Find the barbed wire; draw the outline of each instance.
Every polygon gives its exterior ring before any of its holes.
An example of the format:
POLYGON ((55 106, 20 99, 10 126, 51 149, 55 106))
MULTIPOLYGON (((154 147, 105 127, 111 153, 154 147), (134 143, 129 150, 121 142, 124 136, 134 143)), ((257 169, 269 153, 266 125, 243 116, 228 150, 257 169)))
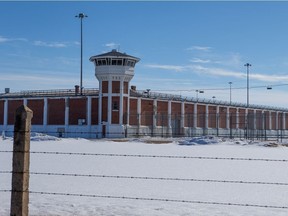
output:
MULTIPOLYGON (((161 177, 157 177, 137 176, 133 176, 113 175, 106 175, 86 174, 81 174, 61 173, 54 173, 46 172, 48 173, 40 172, 29 172, 30 175, 38 175, 59 176, 80 177, 105 178, 126 179, 145 180, 149 180, 170 181, 183 181, 198 182, 219 183, 243 184, 248 184, 269 185, 288 186, 288 183, 278 182, 270 182, 252 181, 232 180, 226 180, 206 179, 186 178, 181 178, 161 177)), ((0 171, 0 174, 25 173, 23 172, 3 171, 0 171)))
MULTIPOLYGON (((123 196, 105 195, 85 194, 70 193, 52 192, 29 191, 30 194, 50 195, 63 196, 85 197, 96 198, 118 199, 130 200, 149 201, 169 202, 174 203, 185 203, 194 204, 215 205, 233 206, 248 207, 268 208, 277 209, 288 209, 288 206, 282 206, 266 205, 256 204, 240 203, 220 202, 208 201, 188 200, 168 199, 162 198, 158 198, 138 197, 123 196)), ((12 190, 0 190, 0 192, 12 192, 12 190)), ((23 192, 21 191, 13 191, 16 192, 23 192)))
MULTIPOLYGON (((60 155, 66 155, 87 156, 93 156, 114 157, 127 157, 148 158, 156 158, 177 159, 192 159, 213 160, 224 160, 245 161, 253 161, 272 162, 288 162, 288 159, 279 159, 251 158, 247 158, 227 157, 220 157, 200 156, 187 156, 167 155, 152 155, 132 154, 126 154, 106 153, 95 153, 65 152, 58 152, 38 151, 30 151, 30 155, 31 154, 39 154, 60 155)), ((14 153, 29 153, 28 151, 14 151, 14 153)), ((0 153, 13 153, 13 151, 0 151, 0 153)))

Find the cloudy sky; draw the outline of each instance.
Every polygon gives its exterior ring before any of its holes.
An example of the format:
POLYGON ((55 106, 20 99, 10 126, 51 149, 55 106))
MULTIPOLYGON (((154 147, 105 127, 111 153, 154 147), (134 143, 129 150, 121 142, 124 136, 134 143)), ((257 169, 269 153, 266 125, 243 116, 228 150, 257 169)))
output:
POLYGON ((249 63, 253 66, 249 67, 250 104, 259 104, 273 106, 288 107, 287 91, 288 87, 288 2, 210 2, 172 2, 137 2, 79 2, 75 1, 53 2, 21 2, 0 2, 0 94, 8 86, 12 91, 72 88, 80 82, 80 20, 74 16, 82 12, 89 16, 83 20, 83 88, 98 88, 98 82, 94 75, 94 65, 88 60, 91 56, 117 49, 130 55, 138 57, 142 60, 136 65, 135 75, 131 82, 138 90, 146 89, 191 97, 196 97, 196 89, 205 91, 199 97, 226 101, 230 101, 230 81, 232 90, 232 101, 246 103, 247 95, 247 69, 244 64, 249 63), (273 88, 267 91, 268 86, 273 88))

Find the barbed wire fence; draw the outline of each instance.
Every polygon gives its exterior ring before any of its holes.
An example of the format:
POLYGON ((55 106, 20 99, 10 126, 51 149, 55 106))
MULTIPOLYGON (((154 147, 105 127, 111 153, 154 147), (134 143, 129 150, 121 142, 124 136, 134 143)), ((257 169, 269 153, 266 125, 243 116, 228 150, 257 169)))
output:
MULTIPOLYGON (((30 125, 26 122, 20 124, 16 122, 15 125, 19 129, 22 124, 28 127, 28 129, 19 130, 15 130, 17 139, 14 139, 14 147, 13 151, 0 151, 3 154, 13 154, 13 171, 0 170, 0 175, 5 175, 12 174, 12 189, 0 189, 0 193, 12 193, 11 211, 15 211, 16 207, 12 207, 14 201, 15 205, 15 199, 13 202, 13 195, 17 197, 20 194, 27 196, 30 194, 44 195, 65 196, 99 198, 131 200, 161 202, 184 203, 197 204, 234 206, 249 207, 267 208, 276 209, 288 209, 288 206, 266 205, 247 203, 220 202, 212 201, 189 200, 183 199, 158 198, 150 197, 139 197, 115 195, 92 194, 72 193, 68 193, 48 191, 39 191, 25 190, 26 186, 20 185, 20 187, 15 187, 14 182, 14 177, 33 175, 51 176, 81 178, 105 178, 137 180, 152 181, 160 181, 195 182, 204 182, 212 184, 214 183, 233 184, 271 185, 276 186, 288 186, 288 183, 284 182, 247 181, 241 180, 228 180, 208 179, 186 178, 153 177, 146 176, 110 175, 67 173, 45 172, 39 172, 31 171, 27 167, 27 155, 29 158, 31 154, 44 155, 56 155, 60 157, 65 155, 85 157, 83 156, 98 157, 145 158, 145 159, 158 158, 163 158, 171 160, 173 159, 194 160, 215 160, 260 162, 271 163, 288 163, 287 159, 252 158, 226 157, 187 156, 177 155, 162 155, 134 154, 96 153, 74 152, 61 152, 53 151, 55 152, 41 151, 30 151, 30 140, 28 137, 30 133, 30 125), (19 163, 19 158, 23 158, 24 162, 19 163), (28 148, 24 145, 29 145, 28 148)), ((19 117, 18 116, 18 120, 24 120, 19 117)), ((26 199, 27 204, 26 208, 28 209, 28 203, 26 199)), ((28 184, 24 180, 24 184, 28 184)), ((17 202, 16 206, 20 204, 17 202)))
MULTIPOLYGON (((158 181, 197 182, 215 183, 232 184, 266 185, 279 186, 288 186, 288 183, 284 182, 275 182, 255 181, 233 180, 204 179, 190 178, 178 178, 160 177, 117 175, 107 175, 68 173, 40 172, 29 171, 29 175, 34 175, 66 177, 76 177, 78 178, 83 177, 88 178, 121 179, 137 180, 158 181)), ((68 193, 37 191, 29 191, 29 194, 43 195, 62 196, 84 197, 128 200, 149 201, 160 202, 183 203, 213 205, 235 206, 248 207, 252 207, 276 209, 288 209, 288 206, 264 205, 259 204, 243 203, 217 202, 209 201, 187 200, 163 198, 143 197, 121 196, 94 194, 68 193)), ((108 157, 141 158, 156 158, 200 160, 228 160, 233 161, 268 162, 287 163, 288 160, 284 159, 251 158, 223 157, 202 157, 171 155, 152 155, 130 154, 114 154, 104 153, 100 154, 94 153, 61 152, 56 152, 32 151, 29 153, 34 154, 56 155, 60 156, 62 155, 77 156, 108 157)), ((0 170, 0 175, 17 173, 18 172, 0 170)), ((12 190, 6 189, 1 189, 0 193, 7 193, 12 192, 12 190)), ((0 151, 0 153, 11 153, 14 151, 0 151)), ((13 191, 16 192, 23 192, 21 191, 13 191)))

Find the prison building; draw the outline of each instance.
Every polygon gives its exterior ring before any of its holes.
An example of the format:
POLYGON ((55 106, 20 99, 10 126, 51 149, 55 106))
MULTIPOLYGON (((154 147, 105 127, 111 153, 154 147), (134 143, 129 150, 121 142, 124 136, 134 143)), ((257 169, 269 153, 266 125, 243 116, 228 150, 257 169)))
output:
POLYGON ((288 124, 287 109, 267 106, 249 105, 238 103, 222 102, 222 101, 183 97, 177 95, 148 91, 140 91, 130 83, 134 75, 135 66, 141 59, 113 50, 107 53, 93 56, 89 59, 95 66, 95 75, 99 82, 99 88, 91 89, 83 88, 81 92, 78 85, 71 89, 61 89, 13 92, 6 88, 4 93, 0 94, 0 131, 6 134, 13 133, 15 109, 23 104, 28 106, 33 111, 32 126, 32 132, 36 132, 54 135, 61 137, 112 138, 143 136, 156 136, 167 137, 213 135, 235 137, 274 137, 287 134, 288 124))

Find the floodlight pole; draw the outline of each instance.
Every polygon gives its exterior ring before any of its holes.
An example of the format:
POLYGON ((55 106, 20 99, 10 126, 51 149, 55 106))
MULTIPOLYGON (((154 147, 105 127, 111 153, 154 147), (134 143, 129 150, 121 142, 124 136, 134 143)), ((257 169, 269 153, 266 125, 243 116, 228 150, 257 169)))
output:
POLYGON ((249 67, 253 66, 249 63, 247 63, 243 66, 247 67, 247 109, 249 106, 249 67))
POLYGON ((80 44, 81 48, 80 61, 80 95, 82 95, 83 85, 82 86, 83 82, 83 33, 82 28, 83 24, 82 22, 83 18, 89 17, 88 16, 82 13, 78 13, 80 14, 75 16, 76 18, 80 18, 80 25, 81 37, 80 35, 81 39, 79 40, 81 40, 80 44))
POLYGON ((232 82, 227 83, 230 85, 230 105, 231 107, 231 103, 232 99, 231 101, 232 97, 232 93, 231 88, 232 82))

